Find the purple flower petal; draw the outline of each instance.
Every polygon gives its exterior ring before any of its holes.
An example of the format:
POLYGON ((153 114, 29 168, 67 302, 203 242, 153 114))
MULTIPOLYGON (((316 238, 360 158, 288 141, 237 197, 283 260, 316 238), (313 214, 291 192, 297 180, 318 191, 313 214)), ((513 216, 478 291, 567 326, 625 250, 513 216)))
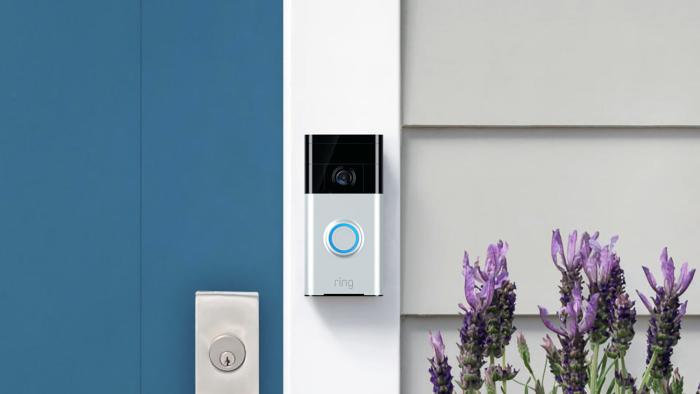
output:
POLYGON ((666 247, 665 246, 662 250, 660 257, 660 260, 662 264, 668 260, 668 248, 666 247))
POLYGON ((574 266, 574 262, 576 254, 576 246, 578 235, 576 229, 569 235, 568 242, 566 258, 566 265, 570 268, 574 266))
POLYGON ((488 274, 483 272, 480 266, 480 262, 478 258, 477 259, 474 264, 475 273, 476 279, 478 282, 483 283, 488 280, 488 274))
POLYGON ((642 266, 645 275, 648 282, 655 292, 659 292, 658 287, 656 279, 650 271, 648 267, 644 266, 642 266))
POLYGON ((687 311, 687 305, 688 301, 687 300, 679 306, 678 314, 674 320, 674 323, 680 323, 683 317, 686 315, 687 311))
POLYGON ((683 318, 686 315, 687 311, 687 306, 688 302, 687 300, 680 306, 679 311, 679 313, 676 319, 679 320, 683 318))
POLYGON ((507 253, 509 249, 509 245, 507 242, 501 241, 499 239, 499 247, 501 251, 501 253, 500 251, 501 256, 505 256, 507 253))
POLYGON ((591 283, 598 283, 598 266, 599 260, 597 259, 601 256, 591 256, 585 260, 583 264, 583 270, 587 277, 591 283))
POLYGON ((620 238, 620 236, 618 235, 613 235, 611 239, 610 237, 610 248, 612 249, 620 238))
POLYGON ((566 318, 564 322, 567 330, 569 334, 575 334, 578 330, 577 324, 578 322, 578 315, 574 308, 573 301, 568 303, 566 309, 566 318))
POLYGON ((672 293, 675 285, 675 266, 672 258, 670 258, 662 263, 662 270, 664 278, 664 287, 667 293, 670 294, 672 293))
POLYGON ((555 351, 555 347, 553 342, 551 338, 547 333, 543 339, 543 341, 542 348, 549 354, 553 353, 555 351))
POLYGON ((552 260, 558 269, 562 272, 563 268, 559 263, 559 256, 563 256, 563 247, 561 235, 559 229, 552 231, 551 252, 552 260))
POLYGON ((566 332, 560 328, 555 326, 548 318, 548 313, 547 309, 540 306, 539 307, 539 313, 542 321, 545 326, 550 330, 561 336, 566 336, 566 332))
POLYGON ((445 347, 441 333, 438 329, 434 335, 430 330, 429 333, 429 337, 430 341, 435 353, 436 361, 440 362, 445 359, 445 347))
POLYGON ((642 293, 638 290, 636 290, 636 291, 642 302, 651 314, 652 312, 653 314, 654 309, 648 298, 642 293))
POLYGON ((577 282, 572 291, 572 299, 570 303, 572 304, 573 310, 575 315, 579 314, 581 310, 582 300, 582 293, 580 285, 577 282))
POLYGON ((485 283, 481 290, 480 297, 482 302, 481 309, 485 309, 490 305, 492 301, 495 288, 495 284, 493 279, 491 279, 485 283))
POLYGON ((692 269, 689 273, 688 270, 688 264, 687 262, 683 264, 681 271, 681 276, 679 280, 679 284, 676 292, 678 296, 682 295, 687 289, 692 281, 694 277, 696 269, 692 269))
POLYGON ((464 253, 463 262, 463 270, 467 269, 466 268, 466 267, 470 267, 470 261, 468 252, 465 249, 464 253))
POLYGON ((589 301, 584 315, 579 327, 579 332, 587 332, 592 328, 595 321, 598 306, 599 294, 594 294, 589 301))
POLYGON ((490 244, 487 248, 487 267, 490 263, 493 269, 498 262, 499 256, 499 251, 498 246, 494 244, 490 244))
POLYGON ((471 307, 473 311, 479 309, 479 303, 475 294, 474 269, 470 266, 465 266, 465 297, 468 303, 471 307))

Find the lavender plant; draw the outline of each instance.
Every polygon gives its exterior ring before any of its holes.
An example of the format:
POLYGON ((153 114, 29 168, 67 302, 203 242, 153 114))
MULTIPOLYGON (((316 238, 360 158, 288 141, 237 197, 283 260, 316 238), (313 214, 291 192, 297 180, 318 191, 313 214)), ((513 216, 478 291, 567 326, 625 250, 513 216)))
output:
POLYGON ((434 357, 429 359, 430 365, 429 372, 431 377, 430 379, 433 386, 433 393, 438 394, 452 394, 454 390, 452 379, 451 367, 445 353, 445 347, 441 332, 438 331, 434 334, 429 331, 429 337, 434 353, 434 357))
POLYGON ((485 354, 487 334, 485 312, 492 302, 495 284, 494 278, 489 278, 482 286, 477 286, 476 280, 477 270, 469 263, 469 255, 465 251, 463 263, 463 270, 465 281, 464 287, 466 306, 460 302, 459 306, 463 313, 463 321, 460 333, 459 354, 458 358, 460 373, 458 384, 466 394, 478 392, 484 382, 481 373, 481 369, 485 363, 485 354))
POLYGON ((585 388, 588 382, 588 363, 586 359, 587 353, 586 347, 588 340, 586 335, 594 326, 598 304, 598 295, 593 295, 584 307, 580 284, 574 284, 568 304, 556 315, 561 324, 556 325, 549 320, 549 315, 546 308, 540 307, 540 316, 545 326, 556 334, 561 346, 561 367, 562 373, 560 377, 563 391, 568 394, 585 392, 585 388))
POLYGON ((486 337, 485 352, 489 359, 489 367, 487 371, 487 382, 489 387, 495 387, 497 382, 502 382, 502 392, 507 393, 507 382, 515 377, 517 371, 506 362, 505 350, 510 341, 512 336, 516 329, 513 323, 516 299, 515 284, 509 280, 506 255, 509 245, 499 239, 498 243, 489 245, 484 270, 480 268, 478 259, 475 263, 475 276, 477 281, 484 285, 490 281, 494 283, 494 294, 490 305, 486 308, 485 315, 486 337), (495 365, 495 360, 499 358, 503 359, 500 366, 495 365))
POLYGON ((682 265, 678 280, 675 275, 675 265, 673 259, 668 257, 668 250, 664 247, 660 257, 660 261, 663 278, 663 284, 659 286, 654 276, 647 267, 642 267, 649 283, 655 293, 652 300, 638 290, 637 292, 642 302, 651 314, 650 324, 647 333, 647 372, 641 384, 645 386, 650 383, 657 386, 666 384, 671 377, 673 367, 671 360, 673 349, 680 339, 681 321, 686 312, 687 300, 681 304, 680 297, 688 288, 694 277, 695 269, 689 270, 687 262, 682 265))
POLYGON ((602 248, 595 239, 590 239, 585 241, 588 253, 581 253, 581 258, 583 261, 583 269, 588 280, 589 299, 595 295, 598 297, 598 307, 596 311, 596 315, 590 336, 591 342, 595 345, 599 345, 605 343, 611 334, 610 329, 612 323, 614 310, 614 303, 616 298, 615 289, 612 285, 611 280, 612 267, 619 263, 619 259, 616 259, 613 250, 617 237, 613 237, 610 244, 602 248))
MULTIPOLYGON (((542 347, 546 354, 545 368, 555 377, 551 393, 556 393, 560 387, 565 394, 584 393, 599 394, 648 393, 683 394, 683 378, 671 363, 671 355, 680 338, 681 321, 687 310, 687 301, 682 302, 680 298, 692 282, 695 272, 684 262, 676 279, 674 261, 665 248, 661 255, 662 284, 658 284, 648 267, 642 268, 655 294, 650 298, 637 291, 642 302, 652 315, 647 333, 647 365, 643 375, 638 381, 626 369, 625 358, 635 333, 636 312, 635 303, 627 293, 625 275, 614 247, 619 237, 613 237, 607 245, 600 245, 598 233, 578 235, 577 230, 570 233, 565 250, 559 229, 552 232, 551 253, 554 264, 561 274, 559 288, 561 308, 551 319, 546 308, 540 307, 542 323, 557 337, 558 347, 550 336, 546 334, 542 347), (603 357, 599 360, 599 349, 604 349, 603 357)), ((508 243, 501 241, 489 246, 483 268, 478 260, 472 265, 465 251, 463 262, 465 304, 459 304, 463 317, 460 332, 457 385, 467 394, 476 394, 485 386, 487 393, 497 393, 497 384, 501 381, 501 393, 506 394, 506 382, 512 380, 523 386, 526 394, 532 389, 536 394, 544 394, 544 374, 538 379, 530 364, 530 351, 521 332, 517 339, 517 349, 529 375, 524 383, 514 379, 519 372, 506 362, 505 351, 516 329, 513 322, 516 298, 516 285, 509 280, 506 255, 508 250, 508 243), (490 363, 484 368, 487 356, 490 363), (501 358, 500 366, 494 361, 501 358)), ((435 356, 429 360, 434 393, 452 393, 454 388, 441 334, 430 334, 435 356)))
POLYGON ((560 291, 560 301, 562 306, 566 306, 570 301, 572 292, 575 286, 582 286, 582 280, 581 269, 582 271, 584 261, 592 251, 590 244, 591 239, 596 240, 599 234, 595 233, 592 237, 587 233, 584 233, 579 244, 577 231, 573 231, 569 236, 566 251, 564 248, 559 228, 552 232, 551 253, 552 259, 557 269, 561 272, 560 291))

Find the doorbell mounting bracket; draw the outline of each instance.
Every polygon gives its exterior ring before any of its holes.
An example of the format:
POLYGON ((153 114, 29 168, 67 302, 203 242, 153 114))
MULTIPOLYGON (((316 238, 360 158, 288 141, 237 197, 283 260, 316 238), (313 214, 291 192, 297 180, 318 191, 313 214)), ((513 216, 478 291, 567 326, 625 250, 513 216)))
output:
POLYGON ((316 135, 305 135, 306 250, 306 279, 305 294, 309 296, 381 296, 381 220, 382 180, 382 135, 369 134, 359 135, 316 135))

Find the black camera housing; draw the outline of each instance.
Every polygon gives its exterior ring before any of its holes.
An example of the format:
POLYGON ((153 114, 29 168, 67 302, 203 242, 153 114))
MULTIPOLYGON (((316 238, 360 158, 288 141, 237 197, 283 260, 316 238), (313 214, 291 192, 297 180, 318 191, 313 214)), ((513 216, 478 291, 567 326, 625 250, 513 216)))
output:
POLYGON ((382 194, 382 156, 383 140, 382 135, 305 135, 306 150, 306 174, 305 193, 319 194, 328 193, 382 194))

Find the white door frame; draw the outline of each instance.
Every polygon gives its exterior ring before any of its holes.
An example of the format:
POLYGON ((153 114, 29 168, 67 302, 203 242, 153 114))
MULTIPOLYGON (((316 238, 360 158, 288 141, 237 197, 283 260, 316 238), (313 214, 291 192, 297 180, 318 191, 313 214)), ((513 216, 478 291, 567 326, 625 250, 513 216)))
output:
POLYGON ((284 0, 284 321, 284 393, 289 394, 348 394, 399 393, 400 373, 400 72, 400 0, 284 0), (341 298, 304 297, 304 152, 303 135, 309 133, 380 133, 384 135, 383 276, 383 297, 341 298))

